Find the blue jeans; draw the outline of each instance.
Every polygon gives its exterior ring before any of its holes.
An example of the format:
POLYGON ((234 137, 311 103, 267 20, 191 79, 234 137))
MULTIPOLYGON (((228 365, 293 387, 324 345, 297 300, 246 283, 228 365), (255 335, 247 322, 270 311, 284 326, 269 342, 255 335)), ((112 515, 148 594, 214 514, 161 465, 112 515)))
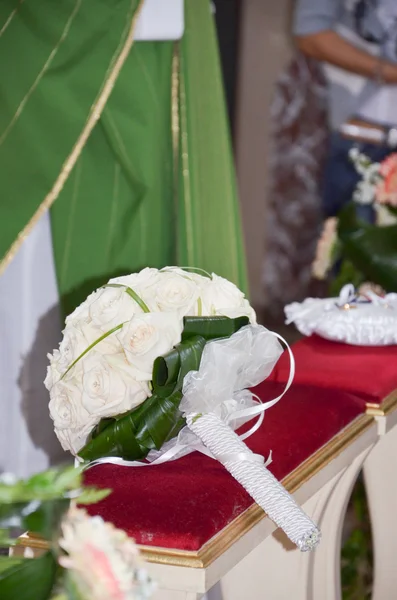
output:
MULTIPOLYGON (((352 200, 353 193, 361 177, 357 172, 349 157, 349 152, 353 147, 357 147, 359 151, 365 154, 374 162, 382 161, 387 155, 391 153, 391 149, 385 145, 378 145, 353 141, 345 138, 339 132, 334 132, 330 135, 329 142, 328 155, 325 163, 322 196, 322 203, 323 213, 325 218, 336 216, 345 205, 352 200)), ((368 222, 374 222, 374 209, 370 206, 357 204, 357 215, 362 219, 368 222)))

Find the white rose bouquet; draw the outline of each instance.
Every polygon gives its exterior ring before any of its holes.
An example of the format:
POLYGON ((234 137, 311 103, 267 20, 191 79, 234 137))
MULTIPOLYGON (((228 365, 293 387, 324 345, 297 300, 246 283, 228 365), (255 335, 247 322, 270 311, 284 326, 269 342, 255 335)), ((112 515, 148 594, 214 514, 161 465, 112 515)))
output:
MULTIPOLYGON (((214 274, 206 276, 174 267, 162 269, 145 269, 139 273, 115 279, 94 293, 67 319, 63 342, 50 358, 46 385, 50 392, 50 411, 60 443, 81 460, 91 463, 109 463, 137 466, 137 461, 147 457, 150 464, 173 460, 187 452, 199 450, 219 461, 302 551, 313 549, 320 540, 320 532, 265 466, 242 441, 261 425, 265 410, 276 403, 284 394, 263 404, 249 391, 268 376, 283 350, 276 335, 255 323, 255 313, 241 291, 230 282, 214 274), (237 427, 256 417, 258 421, 241 437, 235 432, 237 427)), ((293 376, 293 357, 288 347, 291 361, 291 374, 286 389, 290 386, 293 376)))
POLYGON ((68 318, 59 349, 49 356, 50 362, 45 384, 50 393, 49 409, 56 433, 63 448, 83 460, 91 461, 104 456, 118 456, 128 460, 142 459, 152 450, 160 450, 164 443, 175 436, 185 424, 179 410, 184 376, 190 371, 197 370, 206 343, 211 339, 229 337, 243 326, 255 321, 255 313, 241 291, 232 283, 216 275, 203 275, 174 267, 161 269, 147 268, 140 272, 110 280, 108 284, 91 294, 68 318))

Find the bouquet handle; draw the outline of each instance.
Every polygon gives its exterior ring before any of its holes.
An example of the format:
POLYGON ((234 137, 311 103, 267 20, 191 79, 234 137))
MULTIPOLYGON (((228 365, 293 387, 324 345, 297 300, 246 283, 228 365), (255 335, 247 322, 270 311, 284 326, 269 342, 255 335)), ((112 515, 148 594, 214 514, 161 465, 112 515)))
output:
POLYGON ((263 509, 272 521, 283 530, 290 540, 302 551, 308 551, 314 549, 320 541, 321 533, 317 527, 298 505, 293 498, 266 467, 262 457, 253 453, 228 425, 222 421, 214 414, 210 413, 201 415, 191 413, 187 415, 187 425, 200 439, 216 459, 220 461, 231 474, 263 509))

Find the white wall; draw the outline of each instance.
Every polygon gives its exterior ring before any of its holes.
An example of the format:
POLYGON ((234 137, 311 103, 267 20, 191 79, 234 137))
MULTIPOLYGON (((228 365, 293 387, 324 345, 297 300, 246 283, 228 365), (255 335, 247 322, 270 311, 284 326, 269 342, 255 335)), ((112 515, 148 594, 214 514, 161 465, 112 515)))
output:
POLYGON ((248 261, 251 300, 256 307, 260 307, 264 301, 264 291, 261 281, 265 242, 266 186, 269 122, 269 110, 275 80, 287 62, 291 54, 289 35, 289 27, 291 8, 291 0, 243 0, 242 5, 242 14, 236 120, 236 152, 237 170, 248 261))

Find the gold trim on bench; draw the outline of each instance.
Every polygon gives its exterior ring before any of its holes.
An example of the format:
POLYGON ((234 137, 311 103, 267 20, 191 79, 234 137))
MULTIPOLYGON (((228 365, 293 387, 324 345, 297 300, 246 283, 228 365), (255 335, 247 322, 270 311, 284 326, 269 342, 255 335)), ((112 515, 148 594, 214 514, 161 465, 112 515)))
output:
MULTIPOLYGON (((206 568, 238 540, 265 517, 265 513, 257 504, 253 505, 235 519, 218 534, 211 539, 197 552, 161 548, 145 546, 139 546, 143 556, 148 561, 154 563, 193 568, 206 568)), ((348 447, 374 423, 373 417, 367 414, 360 416, 352 423, 283 479, 282 483, 290 493, 293 493, 348 447)), ((23 546, 41 550, 46 549, 46 542, 35 536, 24 535, 20 538, 19 543, 23 546)), ((393 406, 397 401, 396 395, 393 406)))
POLYGON ((386 416, 396 408, 397 404, 397 390, 392 391, 380 404, 372 403, 366 403, 366 414, 372 416, 386 416))

